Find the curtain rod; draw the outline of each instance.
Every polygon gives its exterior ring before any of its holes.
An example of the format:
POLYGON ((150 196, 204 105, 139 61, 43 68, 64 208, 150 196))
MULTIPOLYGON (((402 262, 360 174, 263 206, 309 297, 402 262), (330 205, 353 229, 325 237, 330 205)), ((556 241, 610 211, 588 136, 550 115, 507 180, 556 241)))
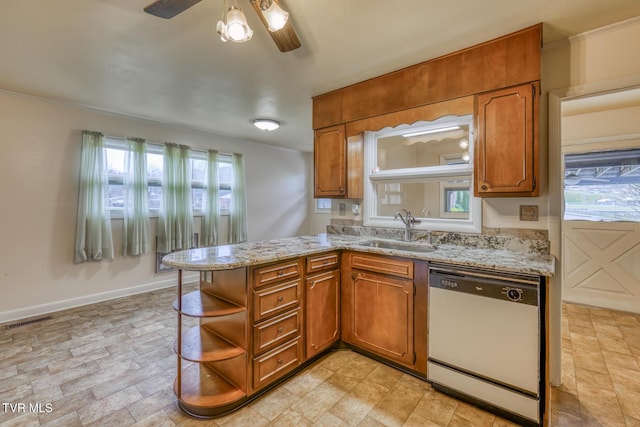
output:
MULTIPOLYGON (((103 134, 105 138, 107 138, 125 141, 128 137, 122 137, 105 134, 103 134)), ((148 141, 145 138, 145 143, 158 146, 163 147, 165 143, 161 143, 148 141)), ((191 146, 189 146, 191 150, 206 153, 208 149, 205 149, 191 148, 191 146)), ((232 156, 233 154, 234 153, 219 152, 219 154, 227 156, 232 156)), ((100 131, 95 131, 98 132, 100 131)))

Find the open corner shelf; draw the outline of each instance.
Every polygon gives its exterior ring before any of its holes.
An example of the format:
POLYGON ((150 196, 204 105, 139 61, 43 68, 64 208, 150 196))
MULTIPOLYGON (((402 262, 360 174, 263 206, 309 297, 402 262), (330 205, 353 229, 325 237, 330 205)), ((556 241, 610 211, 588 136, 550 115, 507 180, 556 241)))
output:
POLYGON ((174 382, 174 393, 180 398, 180 403, 185 405, 189 412, 195 415, 208 416, 211 412, 213 408, 226 406, 246 397, 246 393, 229 382, 205 363, 196 363, 189 366, 182 371, 181 379, 182 383, 180 392, 178 392, 178 378, 174 382))
MULTIPOLYGON (((246 310, 246 308, 227 301, 209 293, 199 290, 182 295, 182 304, 181 313, 191 317, 211 317, 224 316, 241 312, 246 310)), ((173 304, 173 308, 178 312, 178 300, 176 299, 173 304)))
MULTIPOLYGON (((202 326, 196 326, 183 333, 182 338, 182 350, 180 353, 183 359, 195 362, 212 362, 225 360, 245 354, 245 350, 223 338, 213 332, 202 326)), ((177 354, 177 343, 174 343, 174 350, 177 354)))

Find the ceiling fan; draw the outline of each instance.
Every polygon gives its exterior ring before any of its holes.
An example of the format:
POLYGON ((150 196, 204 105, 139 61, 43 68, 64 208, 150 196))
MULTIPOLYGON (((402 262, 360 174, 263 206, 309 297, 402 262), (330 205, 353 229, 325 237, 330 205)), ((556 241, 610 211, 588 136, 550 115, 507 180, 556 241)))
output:
MULTIPOLYGON (((279 0, 249 0, 253 8, 268 31, 277 46, 281 52, 287 52, 299 48, 301 44, 293 27, 290 19, 287 19, 283 26, 279 29, 274 29, 268 21, 269 10, 275 8, 280 9, 279 0)), ((155 16, 170 19, 191 7, 200 2, 202 0, 157 0, 144 8, 144 11, 155 16)), ((235 5, 235 0, 234 5, 228 10, 240 10, 235 5)), ((220 22, 217 29, 220 33, 220 22)), ((226 37, 221 33, 223 41, 226 37)), ((244 40, 233 40, 236 41, 246 41, 244 40)), ((247 39, 251 37, 250 33, 247 39)))

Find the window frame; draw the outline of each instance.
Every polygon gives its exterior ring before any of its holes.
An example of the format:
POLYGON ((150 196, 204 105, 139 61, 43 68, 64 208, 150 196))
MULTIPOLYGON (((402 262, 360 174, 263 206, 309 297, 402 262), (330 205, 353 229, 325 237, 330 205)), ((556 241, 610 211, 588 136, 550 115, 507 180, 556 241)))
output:
MULTIPOLYGON (((393 128, 388 127, 374 132, 365 132, 364 139, 364 159, 365 183, 363 203, 365 208, 363 218, 364 226, 394 228, 404 228, 404 224, 395 221, 393 217, 377 215, 377 205, 376 184, 439 182, 448 188, 453 184, 447 184, 447 178, 464 177, 469 179, 469 219, 450 217, 442 218, 422 217, 413 212, 420 223, 412 225, 415 230, 429 230, 480 233, 482 229, 482 199, 473 196, 474 181, 473 144, 469 144, 469 159, 468 163, 409 168, 380 170, 377 165, 377 139, 404 134, 409 131, 414 132, 429 130, 456 124, 469 126, 469 141, 473 141, 473 114, 462 116, 446 116, 429 122, 423 121, 416 122, 410 125, 403 124, 393 128)), ((442 192, 440 207, 444 203, 442 192)))
MULTIPOLYGON (((115 149, 127 152, 126 139, 117 137, 105 136, 104 144, 105 154, 107 149, 115 149)), ((151 142, 146 142, 146 154, 158 154, 163 155, 163 145, 151 142)), ((124 185, 124 175, 112 174, 108 173, 108 185, 124 185)), ((191 149, 191 159, 207 160, 207 152, 203 150, 191 149)), ((113 207, 109 207, 111 219, 123 219, 123 208, 113 207)), ((162 187, 162 179, 147 177, 147 187, 162 187)), ((191 189, 206 189, 206 184, 204 181, 194 180, 192 176, 191 189)), ((219 153, 218 163, 223 163, 232 164, 230 154, 219 153)), ((157 218, 159 215, 159 209, 149 207, 148 214, 150 218, 157 218)), ((219 182, 219 191, 231 191, 231 183, 225 183, 219 182)), ((196 209, 192 204, 194 217, 201 217, 205 213, 200 209, 196 209)), ((224 209, 220 207, 220 216, 229 216, 229 209, 224 209)))

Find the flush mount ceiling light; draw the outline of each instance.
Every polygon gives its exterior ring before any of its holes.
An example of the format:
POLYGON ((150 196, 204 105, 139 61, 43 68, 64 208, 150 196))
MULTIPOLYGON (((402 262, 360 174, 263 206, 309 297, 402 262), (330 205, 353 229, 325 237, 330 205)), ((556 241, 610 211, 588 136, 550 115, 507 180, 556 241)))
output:
POLYGON ((252 121, 254 125, 255 126, 259 129, 267 131, 272 131, 279 128, 280 127, 280 123, 278 121, 270 119, 256 119, 252 121))
POLYGON ((447 127, 446 127, 431 129, 403 134, 401 135, 404 137, 410 137, 430 134, 443 132, 460 129, 460 126, 449 126, 447 127))
POLYGON ((222 40, 224 42, 231 40, 231 41, 239 43, 245 42, 251 39, 253 34, 253 30, 249 26, 242 10, 236 4, 236 0, 233 0, 233 4, 227 9, 222 18, 217 24, 216 29, 222 40))
POLYGON ((275 1, 271 0, 259 0, 260 4, 260 9, 263 16, 267 22, 268 26, 268 30, 272 32, 280 30, 284 27, 289 17, 289 13, 283 10, 275 1))

